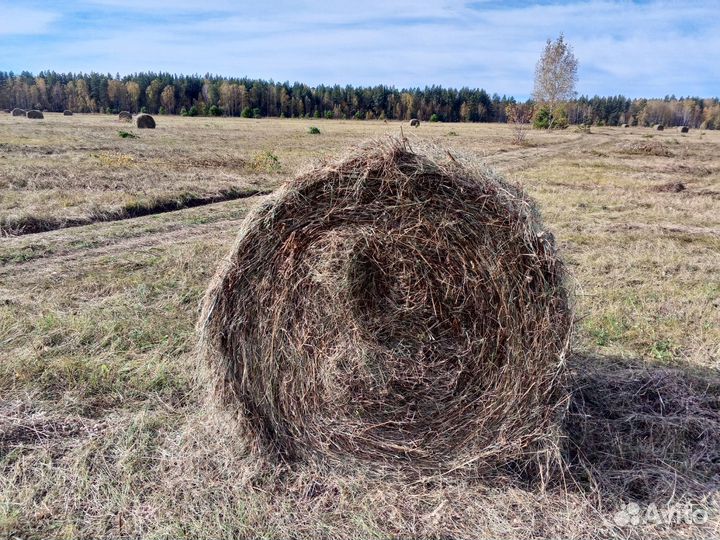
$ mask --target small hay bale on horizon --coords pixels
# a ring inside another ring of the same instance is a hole
[[[136,124],[138,128],[143,129],[155,129],[156,125],[154,118],[148,114],[142,113],[136,117]]]
[[[682,133],[688,133],[689,131],[689,127],[687,126],[680,126],[678,129],[679,132]]]
[[[41,111],[37,110],[30,110],[26,112],[26,117],[29,119],[44,119],[44,115]]]
[[[466,166],[437,147],[417,153],[402,140],[389,138],[368,143],[341,160],[324,164],[289,181],[245,218],[233,249],[208,288],[199,324],[202,357],[214,384],[216,399],[232,412],[241,434],[254,446],[281,460],[334,463],[358,460],[409,473],[484,473],[510,463],[526,471],[557,457],[563,408],[567,397],[563,376],[572,318],[562,261],[558,257],[553,236],[543,228],[536,206],[526,194],[490,170]]]
[[[14,108],[11,112],[12,116],[16,116],[14,117],[20,116],[24,116],[26,115],[26,111],[23,109],[18,108]]]
[[[131,122],[132,120],[132,114],[128,111],[121,111],[118,115],[118,120],[127,122]]]
[[[664,125],[662,124],[656,124],[654,127],[655,130],[658,131],[663,131],[664,129]]]
[[[72,116],[73,114],[73,112],[69,110],[64,110],[63,113],[64,116]]]
[[[420,122],[418,119],[414,118],[410,120],[410,126],[415,127],[419,127],[420,123]]]
[[[624,128],[628,128],[630,126],[626,123],[624,123],[620,125],[622,126],[620,127]]]

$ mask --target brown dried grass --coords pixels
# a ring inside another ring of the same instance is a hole
[[[624,154],[635,155],[647,155],[663,157],[672,157],[673,153],[665,144],[660,141],[655,141],[650,140],[646,141],[641,141],[625,142],[618,145],[619,151]]]
[[[338,462],[357,459],[405,471],[480,473],[499,466],[526,471],[559,456],[559,425],[568,396],[562,383],[571,322],[564,267],[557,256],[552,235],[544,230],[535,206],[525,194],[489,170],[467,168],[449,154],[428,148],[433,158],[414,152],[406,140],[389,139],[373,142],[338,162],[325,164],[292,180],[245,219],[235,246],[208,291],[201,321],[203,357],[211,368],[219,400],[238,415],[242,432],[262,449],[283,460]]]

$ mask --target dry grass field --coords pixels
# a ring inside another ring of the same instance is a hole
[[[221,258],[228,252],[245,213],[271,190],[311,162],[337,154],[350,145],[389,133],[400,135],[401,124],[395,122],[157,117],[156,130],[139,130],[110,116],[46,114],[39,122],[0,114],[0,421],[0,537],[16,538],[350,538],[419,537],[468,538],[708,538],[720,536],[720,425],[714,422],[720,401],[720,132],[603,128],[531,134],[525,147],[513,146],[511,128],[505,125],[424,123],[418,128],[401,127],[410,141],[430,141],[481,160],[522,186],[536,199],[573,275],[577,324],[571,370],[575,392],[568,419],[568,472],[542,488],[506,478],[403,484],[356,467],[343,472],[267,466],[250,454],[220,413],[205,408],[206,394],[194,353],[200,299]],[[696,504],[708,510],[707,523],[620,525],[612,519],[621,503]],[[321,129],[319,136],[307,133],[313,124]]]

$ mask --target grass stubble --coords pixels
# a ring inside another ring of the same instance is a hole
[[[563,443],[566,471],[538,486],[505,472],[469,479],[441,475],[424,482],[401,481],[369,464],[303,465],[272,462],[238,432],[226,411],[212,408],[196,358],[194,325],[206,286],[229,247],[245,214],[262,196],[124,220],[3,238],[0,247],[0,529],[5,536],[28,538],[350,537],[705,538],[719,535],[718,500],[718,364],[720,357],[719,133],[653,133],[674,155],[627,154],[619,144],[648,141],[649,129],[593,128],[592,133],[531,134],[532,145],[515,149],[506,126],[456,124],[449,139],[447,126],[425,124],[413,136],[478,156],[509,179],[521,183],[538,202],[547,226],[553,231],[575,282],[578,322],[573,357],[568,360],[571,393]],[[88,215],[86,201],[102,211],[119,207],[129,198],[172,197],[183,191],[208,196],[233,187],[271,189],[309,160],[326,157],[359,140],[399,130],[397,123],[316,121],[324,136],[311,137],[305,121],[158,118],[158,129],[137,139],[119,139],[115,121],[96,115],[73,115],[71,128],[48,114],[45,122],[31,125],[5,115],[0,120],[3,217],[17,214],[62,218]],[[709,509],[708,523],[619,527],[612,519],[622,504],[632,501],[660,506],[691,503]],[[687,187],[679,193],[654,191],[654,186],[679,180]],[[204,165],[171,168],[173,158]],[[58,203],[66,188],[73,195]],[[263,171],[245,165],[258,161]],[[93,156],[112,156],[108,163]]]

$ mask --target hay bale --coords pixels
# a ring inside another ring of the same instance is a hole
[[[218,400],[238,415],[241,432],[267,452],[286,459],[333,461],[357,458],[408,470],[455,471],[470,467],[478,470],[508,462],[527,463],[558,448],[556,423],[565,398],[560,384],[571,321],[563,265],[557,256],[552,235],[544,230],[532,199],[488,170],[470,170],[440,151],[436,160],[413,152],[401,141],[391,139],[370,144],[343,160],[319,167],[290,181],[245,219],[235,246],[207,292],[200,324],[203,358],[213,374]]]
[[[413,118],[410,122],[410,126],[415,127],[419,127],[420,123],[421,122],[417,119]]]
[[[73,114],[73,112],[69,110],[64,110],[63,113],[64,116],[72,116]]]
[[[119,113],[118,118],[121,121],[131,122],[132,120],[132,114],[128,111],[123,111]]]
[[[688,133],[689,131],[689,127],[687,126],[680,126],[678,129],[679,132],[682,133]]]
[[[658,124],[654,126],[654,129],[658,131],[662,131],[664,130],[664,126],[662,124]]]
[[[30,110],[26,112],[26,117],[30,119],[43,119],[44,117],[43,113],[41,111],[37,110]]]
[[[14,116],[25,116],[26,112],[24,109],[16,108],[14,108],[11,113],[13,117]]]
[[[154,119],[151,115],[142,113],[136,117],[136,124],[138,128],[145,129],[154,129],[156,126]]]
[[[620,125],[622,126],[620,127],[624,128],[628,128],[630,126],[626,123],[624,123]]]

